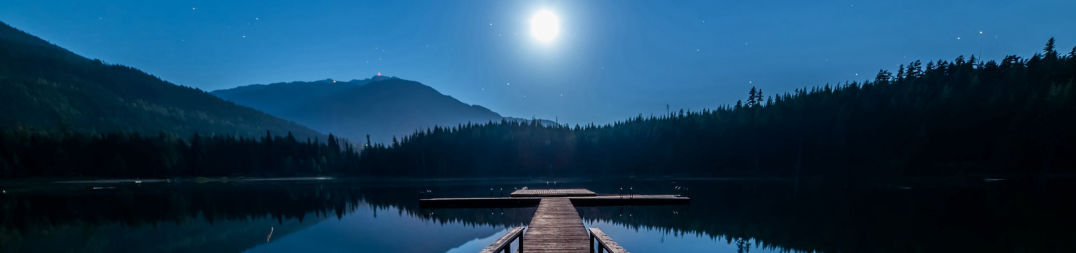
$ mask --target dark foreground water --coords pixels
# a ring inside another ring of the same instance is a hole
[[[0,196],[0,252],[476,252],[501,235],[505,228],[528,223],[534,208],[478,209],[419,209],[416,199],[428,197],[488,196],[506,194],[516,187],[584,187],[605,193],[617,193],[622,186],[638,193],[681,193],[693,198],[692,204],[683,206],[635,206],[578,208],[588,227],[599,227],[632,252],[787,252],[791,251],[850,252],[1076,252],[1076,186],[1064,181],[966,180],[893,184],[863,184],[813,183],[764,180],[636,180],[609,182],[556,179],[552,180],[451,180],[429,181],[395,180],[329,180],[194,182],[154,182],[6,183]]]

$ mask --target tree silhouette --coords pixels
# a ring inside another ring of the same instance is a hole
[[[613,175],[630,176],[674,175],[872,178],[970,175],[1029,176],[1076,173],[1076,149],[1067,143],[1076,143],[1074,133],[1063,129],[1076,129],[1074,118],[1076,97],[1072,91],[1076,58],[1067,56],[1051,62],[1038,53],[1028,60],[1009,55],[1000,62],[983,62],[974,57],[932,62],[925,71],[920,60],[899,67],[896,77],[881,69],[873,80],[802,89],[776,95],[771,104],[757,87],[748,88],[746,103],[656,117],[636,117],[606,125],[547,126],[520,122],[497,122],[441,127],[407,136],[391,147],[376,145],[362,153],[359,174],[438,177],[471,176]]]
[[[1046,50],[1027,59],[1010,55],[998,62],[959,57],[951,61],[937,61],[925,72],[917,60],[899,68],[896,77],[881,69],[873,80],[799,89],[774,95],[771,103],[756,86],[748,90],[748,101],[699,111],[680,111],[661,116],[638,116],[609,124],[566,125],[544,124],[536,120],[472,123],[453,126],[436,126],[398,139],[389,145],[369,142],[359,152],[332,134],[323,143],[314,138],[299,143],[293,135],[275,136],[270,132],[258,139],[219,135],[192,135],[186,139],[166,133],[150,136],[133,133],[103,133],[13,128],[0,130],[0,177],[69,176],[256,176],[333,174],[371,176],[447,177],[611,175],[622,176],[742,176],[805,178],[822,177],[847,179],[977,175],[1012,177],[1042,177],[1076,174],[1076,125],[1075,58],[1070,54],[1050,61]]]

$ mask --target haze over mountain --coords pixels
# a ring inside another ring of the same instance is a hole
[[[67,130],[101,132],[132,131],[147,134],[166,132],[187,136],[195,133],[249,136],[262,136],[268,131],[281,136],[289,131],[300,137],[312,137],[321,135],[310,129],[249,108],[225,101],[203,91],[170,83],[131,67],[103,63],[99,60],[91,60],[0,22],[0,90],[0,126],[53,130]]]
[[[470,122],[483,123],[505,119],[518,120],[504,117],[480,105],[469,105],[419,82],[392,77],[376,76],[368,79],[347,81],[325,80],[309,82],[296,82],[248,85],[229,89],[213,91],[213,94],[230,101],[255,108],[276,116],[300,123],[320,131],[337,134],[356,142],[364,142],[368,133],[374,142],[390,143],[393,137],[400,137],[435,126],[454,126]]]

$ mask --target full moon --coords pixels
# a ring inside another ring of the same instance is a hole
[[[557,16],[552,12],[548,10],[540,10],[532,15],[530,21],[530,31],[533,38],[539,42],[544,43],[549,43],[556,39],[560,31],[560,22]]]

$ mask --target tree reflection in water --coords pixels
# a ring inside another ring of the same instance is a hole
[[[845,252],[947,252],[1076,251],[1076,232],[1070,229],[1076,222],[1068,215],[1076,212],[1075,191],[1064,182],[1031,184],[1018,181],[945,183],[946,187],[925,183],[894,185],[854,186],[824,183],[794,183],[778,181],[699,180],[695,181],[643,180],[608,182],[558,180],[558,187],[586,187],[601,193],[617,193],[621,186],[637,194],[678,192],[693,197],[690,206],[579,207],[585,222],[620,225],[628,231],[651,230],[674,236],[697,235],[727,243],[744,252],[755,250]],[[337,180],[329,181],[127,184],[100,185],[78,184],[42,187],[4,188],[9,192],[0,198],[0,248],[1,252],[138,251],[188,252],[193,251],[240,251],[264,244],[269,238],[273,244],[301,231],[320,231],[311,227],[321,223],[343,223],[349,214],[369,214],[373,218],[388,212],[406,222],[418,222],[476,228],[468,238],[510,226],[525,225],[530,219],[534,208],[419,209],[416,199],[431,197],[486,196],[492,188],[544,187],[544,180],[518,181],[385,181]],[[445,248],[464,243],[466,239],[444,238]],[[630,249],[636,241],[621,242]]]

